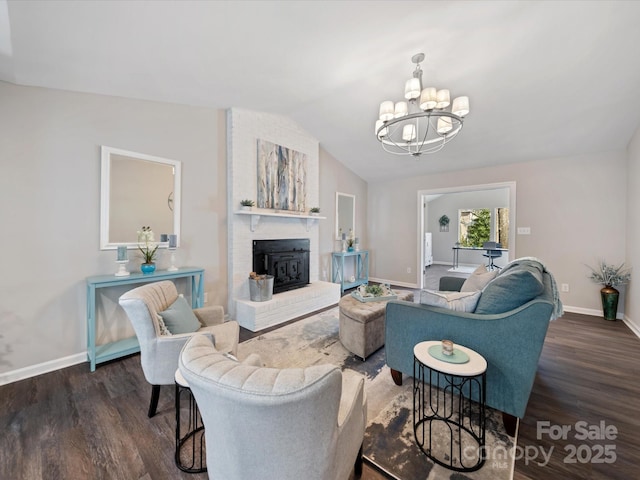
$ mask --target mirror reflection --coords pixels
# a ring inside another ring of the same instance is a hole
[[[102,147],[102,162],[101,249],[112,249],[119,245],[137,243],[137,232],[143,226],[150,226],[159,242],[161,234],[177,234],[179,244],[179,231],[180,173],[181,162],[107,147]]]
[[[336,192],[336,239],[340,239],[343,232],[348,235],[350,230],[357,234],[355,227],[355,195],[338,192]]]

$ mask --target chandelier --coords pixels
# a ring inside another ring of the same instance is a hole
[[[375,124],[375,133],[384,150],[393,154],[418,156],[439,151],[461,131],[463,124],[463,119],[469,112],[469,98],[465,96],[456,97],[451,105],[449,90],[445,89],[438,90],[434,87],[422,88],[422,71],[419,64],[426,58],[423,52],[412,56],[412,61],[416,66],[412,77],[405,83],[405,101],[396,102],[390,101],[385,101],[380,104],[379,117]]]

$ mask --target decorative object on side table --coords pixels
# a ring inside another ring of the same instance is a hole
[[[240,201],[241,207],[242,210],[250,211],[255,204],[256,203],[252,200],[248,199],[244,199]]]
[[[127,245],[119,245],[117,248],[117,258],[116,262],[119,266],[118,270],[115,274],[115,276],[129,276],[130,272],[127,270],[126,265],[129,261],[128,258]]]
[[[157,252],[158,246],[154,239],[154,234],[150,226],[143,226],[141,230],[137,232],[138,238],[138,248],[142,254],[144,260],[141,266],[142,273],[147,274],[153,273],[156,269],[155,260],[155,256]]]
[[[354,298],[361,302],[365,302],[389,300],[396,299],[398,294],[391,289],[389,284],[380,284],[378,285],[361,285],[353,292],[351,294]]]
[[[355,235],[352,229],[349,229],[349,233],[347,237],[346,238],[347,251],[352,252],[354,251],[355,245]]]
[[[177,234],[169,234],[168,237],[168,241],[169,243],[168,248],[170,252],[170,259],[171,265],[168,269],[168,271],[176,271],[179,269],[175,265],[176,262],[175,253],[177,246]]]
[[[589,266],[592,272],[589,278],[595,282],[605,286],[600,290],[604,319],[608,320],[615,321],[617,317],[617,309],[619,297],[619,292],[615,287],[619,285],[623,285],[629,282],[631,275],[629,268],[624,268],[624,262],[618,266],[608,265],[602,259],[597,270]]]
[[[440,232],[448,232],[449,230],[449,226],[450,220],[448,216],[446,215],[442,215],[438,220],[440,228]]]

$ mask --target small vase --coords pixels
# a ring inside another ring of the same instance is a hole
[[[349,251],[347,252],[352,252],[354,251],[354,247],[353,246],[349,246],[347,250]]]
[[[156,264],[154,263],[143,263],[140,268],[143,274],[150,274],[154,272],[156,268]]]
[[[603,315],[605,320],[615,321],[617,317],[617,309],[619,297],[619,291],[611,286],[606,286],[601,289],[601,298],[603,310]]]

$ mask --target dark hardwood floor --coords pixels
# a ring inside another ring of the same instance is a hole
[[[173,460],[175,415],[173,387],[162,387],[157,415],[150,420],[146,415],[151,390],[141,372],[139,356],[134,356],[102,365],[92,374],[86,363],[0,387],[0,479],[145,479],[205,479],[207,474],[190,475],[177,470]],[[520,425],[518,444],[520,454],[527,455],[516,462],[515,480],[540,479],[637,479],[640,462],[640,384],[637,379],[640,369],[640,341],[621,321],[609,322],[600,318],[566,313],[561,319],[551,323],[526,416]],[[600,428],[602,422],[617,429],[616,439],[576,440],[576,422],[584,422],[587,427]],[[548,427],[572,426],[566,439],[551,439],[547,433],[537,438],[537,422],[548,422]],[[386,478],[365,463],[362,480],[381,480]],[[550,461],[542,467],[541,448],[546,454],[552,449]],[[616,457],[612,463],[595,463],[610,458]],[[569,456],[574,446],[577,456]],[[576,463],[566,463],[576,457]]]
[[[516,462],[514,480],[557,478],[566,480],[579,479],[628,479],[640,477],[640,362],[640,339],[621,321],[608,321],[598,317],[568,313],[550,324],[525,418],[520,422],[518,444],[523,457]],[[547,454],[552,451],[548,465],[542,466],[542,449]],[[565,436],[559,432],[563,426],[566,431]],[[538,458],[531,459],[537,452]]]

